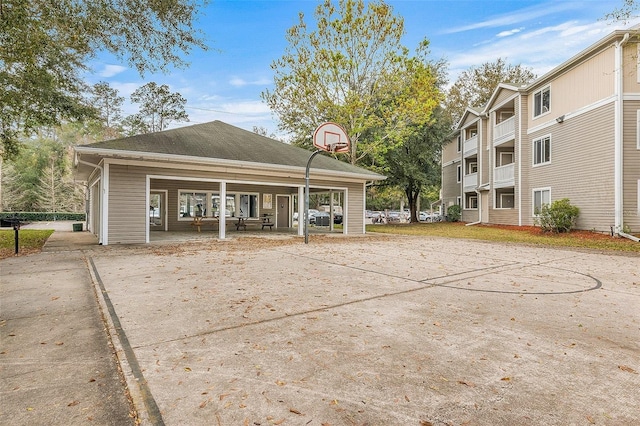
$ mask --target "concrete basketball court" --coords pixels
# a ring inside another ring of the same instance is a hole
[[[104,247],[86,252],[88,266],[104,298],[101,302],[113,332],[121,326],[125,340],[114,338],[135,405],[145,424],[194,425],[631,425],[640,422],[640,256],[446,239],[366,235],[360,238],[313,236],[306,246],[300,238],[256,237],[132,247]]]

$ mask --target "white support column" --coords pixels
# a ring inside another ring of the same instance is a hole
[[[219,239],[224,240],[226,237],[226,181],[220,181],[220,200],[218,209],[219,227]]]
[[[108,239],[109,217],[108,213],[109,203],[109,173],[110,167],[109,163],[105,162],[103,169],[102,190],[100,195],[101,199],[101,232],[102,236],[100,240],[101,240],[102,245],[108,245]]]
[[[330,202],[329,201],[330,215],[330,222],[329,227],[330,225],[330,231],[333,231],[334,229],[334,192],[331,190],[329,190]]]
[[[298,236],[304,236],[304,201],[305,197],[304,192],[304,187],[300,186],[298,189]]]

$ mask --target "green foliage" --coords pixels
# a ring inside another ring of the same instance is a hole
[[[337,6],[330,0],[325,0],[317,7],[315,15],[318,28],[309,32],[302,13],[299,18],[299,23],[288,30],[286,37],[289,45],[281,58],[273,62],[275,89],[262,92],[262,97],[279,119],[279,128],[291,134],[296,145],[309,148],[311,144],[310,136],[321,122],[332,121],[342,124],[351,140],[351,151],[345,156],[353,165],[362,161],[375,166],[383,154],[403,141],[407,127],[428,123],[433,109],[440,103],[441,97],[438,87],[444,73],[436,72],[441,69],[427,60],[428,44],[426,40],[421,43],[413,57],[400,41],[404,33],[404,20],[394,15],[391,7],[382,1],[339,0]]]
[[[127,117],[124,124],[127,129],[127,134],[130,136],[143,133],[149,133],[161,131],[167,128],[170,123],[174,121],[188,121],[189,119],[184,109],[187,100],[177,92],[171,93],[168,85],[164,84],[159,86],[153,81],[142,86],[134,91],[131,96],[131,101],[140,105],[139,112],[131,116]]]
[[[548,232],[561,233],[568,232],[574,227],[579,214],[579,208],[570,204],[570,200],[566,198],[554,201],[550,204],[544,204],[538,213],[538,215],[535,219],[535,223],[541,227],[543,231]]]
[[[399,146],[387,152],[384,158],[383,174],[387,175],[387,180],[382,184],[399,186],[403,190],[409,202],[409,207],[412,222],[418,222],[417,211],[418,199],[423,188],[439,186],[441,177],[441,168],[440,164],[442,147],[450,130],[451,126],[441,108],[437,108],[434,112],[432,121],[428,125],[412,127],[413,133],[409,134]]]
[[[531,82],[536,77],[531,70],[520,65],[508,65],[501,57],[494,62],[488,62],[478,66],[473,66],[461,73],[456,81],[449,90],[446,97],[445,107],[450,117],[451,122],[455,124],[461,119],[467,107],[484,107],[500,83],[518,84]]]
[[[74,182],[71,169],[71,159],[72,151],[63,144],[51,139],[42,137],[24,142],[22,151],[12,160],[7,161],[3,166],[2,175],[2,210],[9,211],[71,211],[80,212],[84,210],[84,187]]]
[[[31,134],[41,126],[55,126],[64,121],[77,121],[96,116],[96,110],[83,98],[88,89],[82,78],[89,69],[87,64],[98,52],[106,50],[127,62],[141,73],[168,70],[169,65],[187,66],[180,56],[189,53],[194,47],[207,48],[193,25],[199,9],[207,1],[185,0],[157,1],[140,0],[94,1],[60,0],[54,2],[43,0],[5,0],[0,2],[0,103],[0,149],[5,160],[17,154],[19,147],[19,137],[21,133]]]
[[[456,222],[460,221],[461,217],[461,208],[458,204],[448,207],[446,214],[447,221],[452,222]]]
[[[17,218],[22,222],[57,221],[86,221],[86,213],[60,212],[0,212],[0,219],[5,220],[9,220]]]

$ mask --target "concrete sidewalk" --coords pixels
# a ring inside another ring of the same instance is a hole
[[[63,232],[69,239],[65,249],[26,256],[21,256],[0,260],[0,425],[120,425],[133,424],[126,388],[119,372],[113,350],[103,322],[83,251],[72,250],[79,233]],[[56,231],[53,236],[61,237]]]
[[[127,424],[129,406],[103,328],[108,327],[140,422],[151,425],[542,425],[635,425],[640,421],[638,390],[640,386],[640,256],[433,238],[366,236],[361,238],[313,237],[307,246],[299,238],[273,239],[255,237],[157,245],[101,247],[77,250],[63,249],[0,261],[2,396],[0,424]],[[63,239],[75,233],[55,232]],[[94,299],[92,280],[100,297]],[[105,315],[100,319],[98,303]]]

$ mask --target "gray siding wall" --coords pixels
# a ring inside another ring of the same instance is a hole
[[[145,243],[148,215],[148,207],[146,203],[146,175],[169,177],[193,178],[194,180],[151,179],[151,190],[167,190],[167,222],[169,231],[192,231],[191,220],[180,220],[178,210],[179,190],[185,190],[217,192],[219,188],[219,182],[206,182],[202,179],[237,180],[249,180],[257,182],[267,179],[271,182],[280,185],[261,185],[234,183],[227,183],[227,193],[243,192],[248,193],[259,193],[259,214],[276,214],[276,194],[297,194],[299,185],[304,185],[304,179],[280,177],[248,176],[237,173],[172,169],[110,164],[109,225],[109,244],[124,243]],[[364,185],[359,183],[313,179],[313,169],[311,170],[310,186],[348,188],[347,212],[349,233],[363,233]],[[262,195],[265,193],[273,194],[273,208],[269,210],[262,209]],[[216,224],[212,229],[218,229]]]
[[[614,189],[614,104],[609,104],[554,125],[530,135],[523,146],[523,169],[529,169],[529,180],[523,188],[523,216],[529,225],[533,223],[532,192],[534,188],[551,187],[551,201],[569,197],[572,204],[580,207],[580,215],[576,227],[580,229],[593,229],[606,232],[613,223]],[[533,140],[546,135],[551,135],[551,164],[534,167],[532,161]]]
[[[146,176],[143,171],[135,167],[116,165],[109,165],[109,174],[108,231],[108,244],[117,244],[144,243],[146,239],[146,230],[148,218],[148,207],[146,203]]]
[[[457,196],[461,196],[461,184],[457,182],[457,166],[460,165],[460,161],[443,167],[442,186],[442,203],[445,208],[452,204],[455,204]]]
[[[624,121],[623,138],[624,142],[623,155],[623,225],[629,228],[630,232],[636,233],[640,233],[640,209],[639,205],[640,189],[640,150],[637,144],[637,134],[640,130],[637,124],[637,113],[640,109],[640,101],[626,101],[624,107]]]

